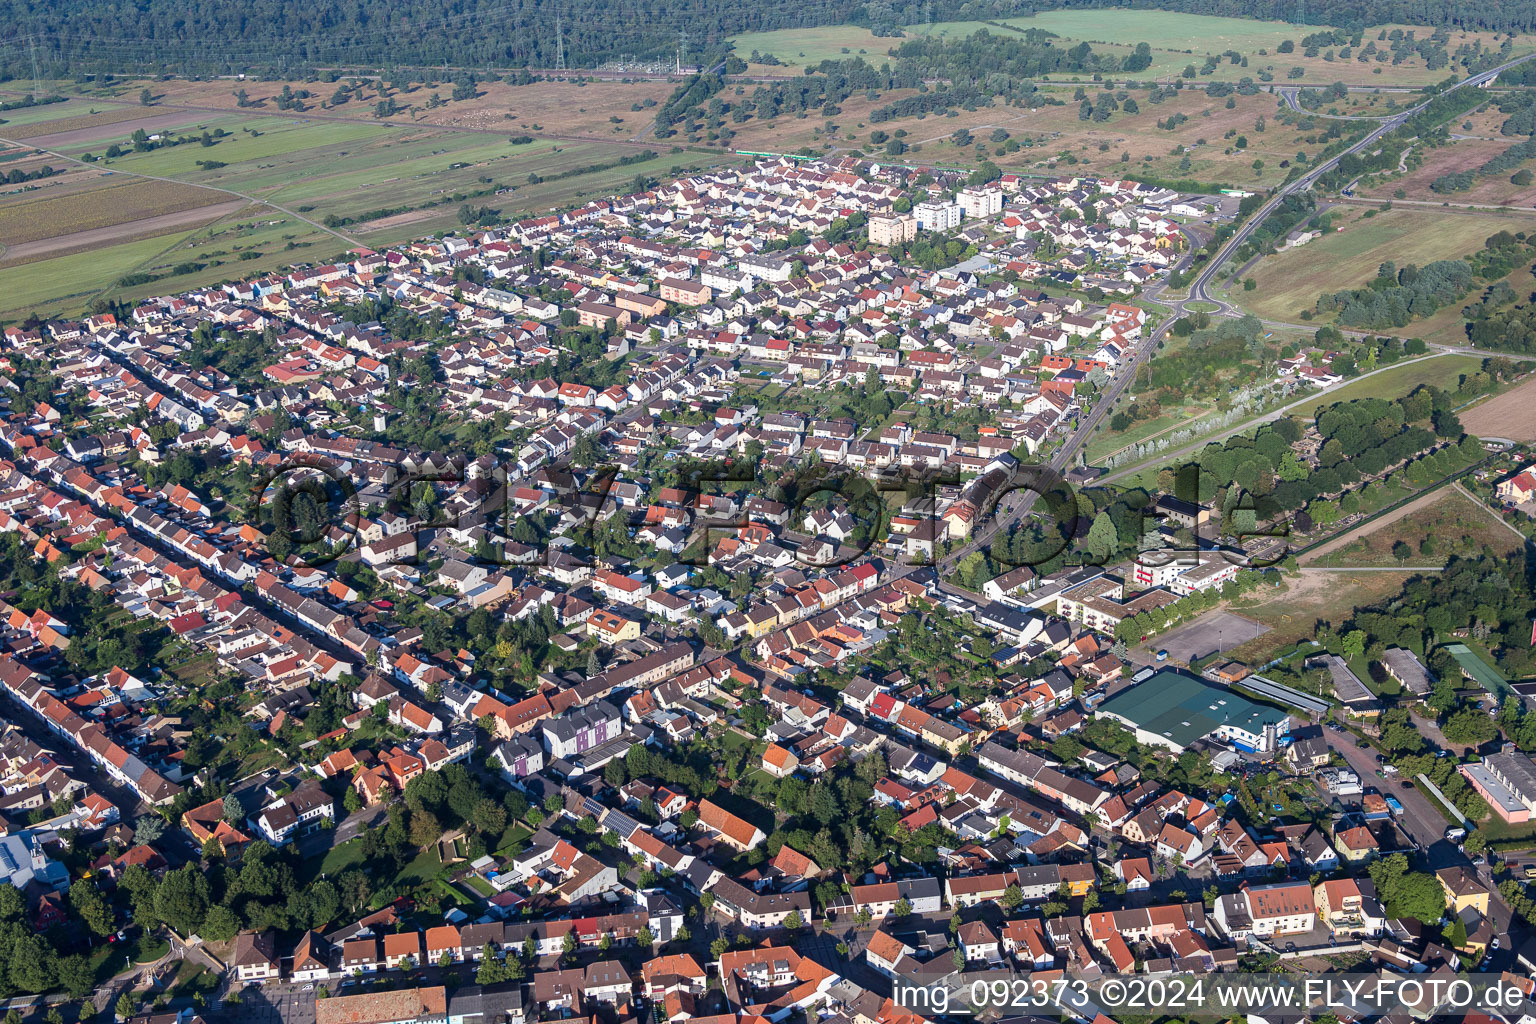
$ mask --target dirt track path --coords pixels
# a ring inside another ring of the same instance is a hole
[[[1443,496],[1443,488],[1437,488],[1418,497],[1386,515],[1360,524],[1302,556],[1299,564],[1310,565],[1316,559],[1331,553],[1346,545],[1363,533],[1369,533],[1398,521],[1418,509],[1426,506]]]
[[[125,170],[115,170],[110,172],[128,177],[187,185],[231,196],[278,211],[339,239],[351,247],[360,246],[359,242],[340,231],[265,199],[223,187],[187,181],[181,179]],[[89,168],[100,169],[83,160],[55,151],[29,146],[47,155]],[[0,142],[16,145],[23,144],[0,135]]]
[[[100,228],[90,229],[9,246],[0,257],[0,266],[45,256],[52,253],[93,246],[108,246],[128,239],[166,233],[175,228],[198,225],[216,220],[253,205],[249,202],[236,200],[141,219]]]

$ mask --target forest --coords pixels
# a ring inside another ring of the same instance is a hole
[[[406,0],[386,5],[315,5],[283,0],[184,0],[173,5],[139,0],[4,0],[0,5],[0,77],[32,78],[34,55],[44,76],[167,72],[181,74],[290,74],[325,68],[445,67],[452,68],[554,68],[562,53],[567,67],[588,67],[622,59],[675,61],[681,48],[685,62],[700,62],[723,51],[730,36],[741,33],[844,24],[867,26],[878,35],[900,36],[902,26],[933,20],[980,20],[1017,16],[1067,6],[1066,0],[869,0],[824,0],[765,5],[744,0],[625,2],[516,0],[508,5],[485,0]],[[1340,26],[1351,33],[1371,24],[1406,23],[1502,32],[1536,31],[1536,7],[1525,0],[1494,0],[1474,5],[1446,0],[1347,0],[1301,9],[1291,0],[1074,0],[1072,7],[1125,7],[1289,21]]]

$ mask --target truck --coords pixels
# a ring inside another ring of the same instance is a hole
[[[1394,797],[1388,796],[1385,801],[1391,813],[1395,816],[1400,816],[1403,812],[1404,808],[1400,801]]]

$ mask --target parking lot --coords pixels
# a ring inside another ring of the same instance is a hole
[[[232,989],[231,994],[238,993],[239,1003],[233,1005],[226,999],[220,1017],[241,1024],[314,1024],[315,1016],[316,993],[314,984],[301,984],[279,983]]]
[[[1169,662],[1185,664],[1219,651],[1229,650],[1269,631],[1269,627],[1230,612],[1212,612],[1163,636],[1150,640],[1138,654],[1145,654],[1145,660],[1152,661],[1157,651],[1167,650]]]

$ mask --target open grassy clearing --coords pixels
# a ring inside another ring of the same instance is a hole
[[[1239,186],[1268,185],[1281,181],[1298,151],[1314,152],[1320,147],[1306,141],[1306,134],[1274,120],[1278,100],[1267,94],[1234,98],[1234,107],[1227,110],[1224,99],[1210,99],[1200,90],[1187,90],[1160,103],[1149,103],[1146,92],[1132,91],[1140,110],[1132,115],[1118,110],[1107,122],[1081,121],[1071,88],[1050,91],[1063,104],[1027,111],[1014,108],[994,108],[954,118],[929,118],[920,127],[906,126],[912,141],[925,142],[916,159],[942,163],[975,163],[979,157],[973,147],[958,148],[947,137],[968,118],[984,114],[983,124],[999,124],[1015,136],[1036,139],[1036,146],[1002,157],[989,145],[988,158],[1009,170],[1030,170],[1039,173],[1090,173],[1132,177],[1140,175],[1222,182]],[[1157,125],[1172,118],[1179,121],[1172,130]],[[1264,163],[1258,172],[1252,166],[1256,159]],[[1264,119],[1265,131],[1256,129],[1260,118]],[[879,127],[893,132],[890,122]],[[1247,147],[1235,146],[1240,136]]]
[[[1022,29],[1039,28],[1058,34],[1064,47],[1087,41],[1099,53],[1127,55],[1137,43],[1146,42],[1153,50],[1153,65],[1136,75],[1140,79],[1180,74],[1190,62],[1202,67],[1205,55],[1235,51],[1248,58],[1248,67],[1224,62],[1209,78],[1229,82],[1268,69],[1279,82],[1319,86],[1337,81],[1384,86],[1423,86],[1444,78],[1444,71],[1430,71],[1417,56],[1399,65],[1308,57],[1299,50],[1300,38],[1323,27],[1163,11],[1159,10],[1049,10],[1032,16],[1001,19],[1001,23]],[[849,25],[742,34],[731,38],[737,55],[748,61],[753,50],[772,55],[791,70],[829,60],[860,56],[877,67],[902,38],[876,37],[865,28]],[[983,21],[954,21],[907,26],[906,36],[928,35],[962,38],[984,28],[994,33],[1007,32]],[[1451,50],[1478,39],[1486,46],[1498,46],[1493,33],[1452,32],[1449,44]],[[1536,39],[1525,37],[1516,40],[1516,53],[1536,49]],[[786,67],[753,63],[753,71],[782,74]],[[1276,54],[1279,44],[1288,39],[1298,43],[1297,52]],[[1374,26],[1363,37],[1373,41],[1378,33],[1397,26]],[[1292,67],[1302,67],[1304,74],[1299,80],[1287,77]],[[1421,26],[1412,29],[1422,36],[1431,31]]]
[[[1279,588],[1261,587],[1230,603],[1230,610],[1270,627],[1271,631],[1225,653],[1232,659],[1252,664],[1265,662],[1279,652],[1290,649],[1299,641],[1312,638],[1316,620],[1324,620],[1336,626],[1349,618],[1357,607],[1373,603],[1398,592],[1411,572],[1357,572],[1322,570],[1307,570],[1298,575],[1285,575]]]
[[[1146,91],[1132,91],[1140,110],[1133,114],[1118,111],[1105,122],[1080,121],[1073,86],[1045,90],[1061,104],[1029,109],[999,105],[945,115],[910,116],[872,124],[870,112],[913,94],[907,90],[892,91],[871,102],[861,94],[845,101],[829,135],[825,118],[784,116],[772,121],[749,121],[738,128],[733,147],[780,152],[833,144],[841,151],[858,149],[877,158],[883,149],[869,138],[876,129],[891,135],[904,130],[909,152],[900,159],[911,163],[970,165],[987,158],[1006,170],[1039,173],[1095,173],[1130,176],[1190,177],[1241,184],[1273,184],[1283,179],[1297,151],[1315,151],[1319,146],[1306,140],[1309,133],[1276,122],[1277,98],[1267,94],[1235,97],[1233,109],[1197,90],[1187,90],[1159,104],[1148,102]],[[1005,153],[989,137],[999,127],[1024,146],[1017,152]],[[976,138],[976,145],[961,147],[949,141],[952,134],[963,127]],[[1157,126],[1178,114],[1183,118],[1172,130]],[[1256,159],[1264,163],[1259,173],[1252,166]],[[1265,130],[1256,129],[1262,117]]]
[[[1409,361],[1392,367],[1366,379],[1346,383],[1324,391],[1311,401],[1292,410],[1290,415],[1305,418],[1313,416],[1319,408],[1339,402],[1368,398],[1395,399],[1406,395],[1422,384],[1429,384],[1454,391],[1461,375],[1469,375],[1481,369],[1482,357],[1466,355],[1441,355]]]
[[[580,134],[628,140],[654,123],[655,107],[630,108],[648,99],[662,104],[676,88],[675,83],[661,81],[609,82],[570,82],[550,81],[521,86],[498,83],[482,86],[479,98],[449,103],[421,115],[423,123],[502,130],[537,130],[555,134]]]
[[[1417,102],[1416,93],[1351,92],[1341,99],[1333,99],[1321,106],[1303,108],[1312,113],[1367,117],[1387,117]]]
[[[1449,214],[1423,208],[1394,208],[1367,217],[1368,210],[1356,207],[1337,207],[1332,211],[1335,231],[1297,247],[1262,258],[1247,274],[1258,283],[1254,291],[1233,291],[1231,298],[1262,317],[1294,322],[1302,311],[1311,308],[1321,293],[1365,286],[1376,276],[1382,262],[1423,265],[1438,259],[1455,259],[1481,250],[1486,239],[1500,230],[1515,232],[1536,230],[1536,213],[1528,219],[1512,215],[1464,213]],[[1404,332],[1418,334],[1412,324]]]
[[[0,202],[0,242],[9,245],[119,224],[222,202],[230,197],[204,189],[172,183],[120,177],[98,179],[99,185],[86,197],[78,195],[55,195],[42,190],[13,197]]]
[[[666,81],[598,82],[547,80],[520,86],[500,82],[480,84],[475,99],[451,100],[451,87],[427,88],[421,85],[409,91],[380,90],[376,83],[364,81],[362,92],[341,105],[323,107],[338,86],[303,82],[244,82],[237,85],[246,92],[248,108],[238,108],[234,84],[227,81],[153,83],[158,103],[223,109],[233,113],[278,114],[275,98],[286,84],[294,91],[308,89],[311,93],[306,113],[376,122],[376,103],[387,95],[402,111],[389,120],[512,133],[521,130],[539,130],[554,134],[580,134],[627,139],[651,123],[655,108],[630,109],[648,99],[661,104],[677,85]],[[440,103],[429,107],[434,92]]]
[[[797,68],[859,55],[876,67],[886,59],[890,50],[900,44],[901,38],[875,36],[866,28],[850,25],[790,29],[742,34],[731,38],[735,54],[748,61],[753,50],[772,55],[790,70],[771,65],[754,64],[752,69],[766,72],[792,74]],[[933,26],[937,32],[957,23],[942,22]]]
[[[1029,24],[1077,41],[1129,43],[1147,42],[1152,48],[1203,54],[1207,52],[1218,53],[1229,49],[1252,54],[1261,49],[1273,50],[1287,38],[1299,42],[1299,35],[1319,29],[1279,22],[1144,10],[1063,10],[1043,12],[1028,19],[1012,19],[1010,23]]]
[[[1519,186],[1512,183],[1511,177],[1520,169],[1536,171],[1536,160],[1529,160],[1496,175],[1479,176],[1471,189],[1440,194],[1429,187],[1436,179],[1448,174],[1475,169],[1519,142],[1520,138],[1498,137],[1496,131],[1487,137],[1458,139],[1446,145],[1423,152],[1421,164],[1404,175],[1392,175],[1364,192],[1373,198],[1388,199],[1394,198],[1460,204],[1486,204],[1529,207],[1536,203],[1536,185]],[[1461,133],[1460,121],[1452,127],[1452,132]]]
[[[1521,539],[1496,520],[1491,511],[1469,499],[1456,488],[1445,488],[1428,504],[1402,517],[1375,527],[1321,557],[1316,564],[1354,566],[1441,565],[1453,556],[1475,556],[1485,551],[1494,556],[1505,555],[1522,547]],[[1406,559],[1400,561],[1392,548],[1400,542],[1407,546]],[[1427,540],[1430,546],[1426,549],[1420,547]]]

